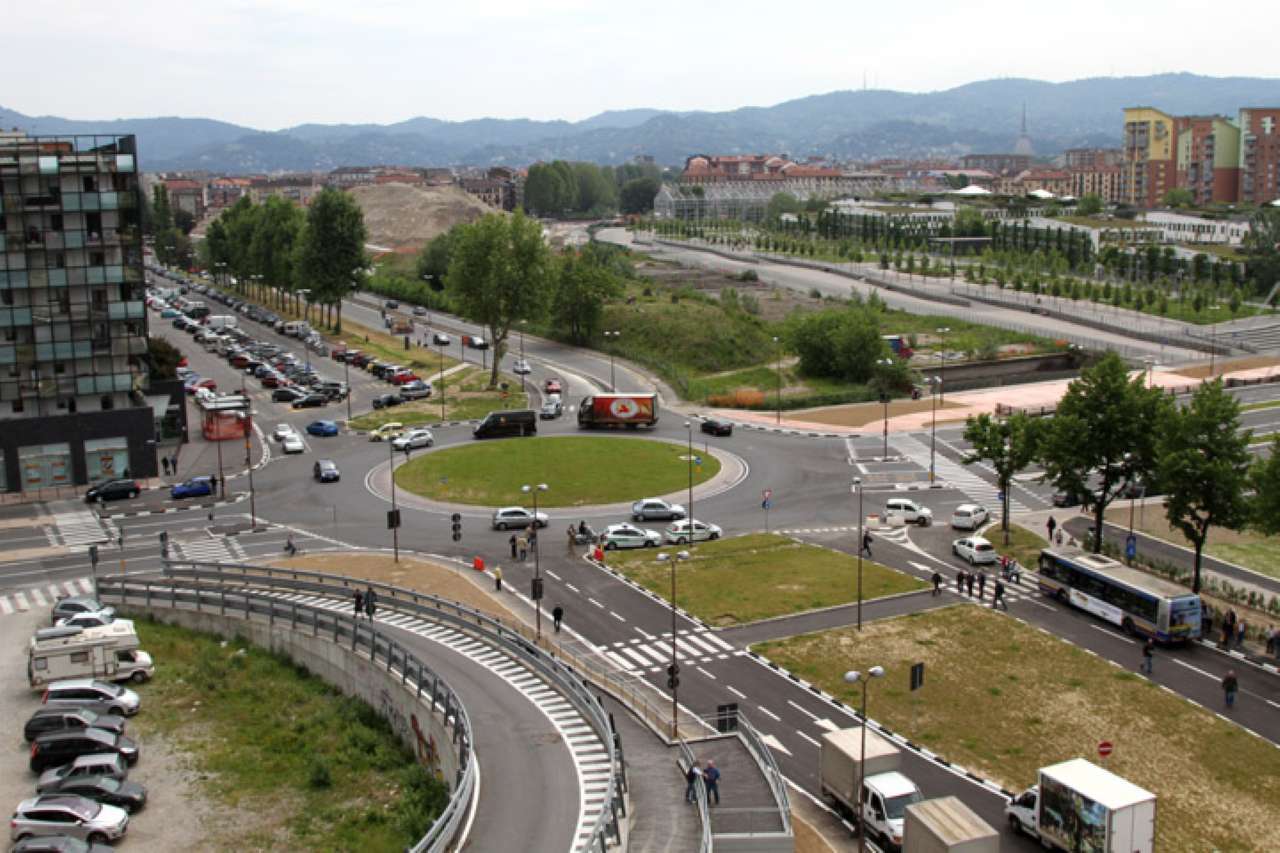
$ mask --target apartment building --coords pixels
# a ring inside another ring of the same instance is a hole
[[[1138,207],[1150,208],[1158,205],[1166,192],[1176,186],[1176,143],[1177,137],[1174,118],[1168,114],[1150,107],[1136,107],[1124,109],[1122,195],[1125,202]]]
[[[974,154],[966,155],[961,158],[961,166],[967,170],[980,170],[988,172],[995,176],[1013,176],[1031,168],[1032,156],[1024,154]]]
[[[1215,202],[1230,203],[1237,200],[1240,177],[1239,163],[1240,131],[1228,118],[1220,116],[1186,116],[1175,118],[1175,129],[1177,134],[1176,161],[1176,186],[1191,191],[1195,205],[1207,205]]]
[[[1280,199],[1280,108],[1241,108],[1238,116],[1240,177],[1238,193],[1238,201],[1256,204],[1264,204]]]
[[[76,485],[129,474],[138,478],[156,474],[154,438],[169,401],[148,400],[147,330],[139,168],[134,135],[30,136],[6,133],[0,145],[0,491],[46,493],[44,489]]]

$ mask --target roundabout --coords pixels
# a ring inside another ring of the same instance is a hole
[[[453,446],[420,455],[395,467],[396,487],[428,500],[445,503],[492,507],[519,502],[522,484],[546,483],[552,486],[540,497],[539,504],[547,508],[577,508],[630,501],[643,496],[670,494],[688,488],[691,473],[694,487],[717,477],[723,464],[716,454],[694,446],[692,459],[685,444],[653,439],[592,436],[551,436]]]

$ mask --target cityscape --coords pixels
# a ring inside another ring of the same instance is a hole
[[[1091,58],[1010,42],[1006,65],[953,63],[939,31],[907,40],[879,10],[858,21],[862,52],[839,63],[819,55],[829,36],[778,20],[771,60],[706,85],[740,40],[765,39],[746,22],[689,8],[684,32],[718,32],[705,57],[690,57],[654,22],[552,8],[426,12],[253,2],[237,9],[124,11],[124,21],[207,30],[197,64],[174,64],[128,93],[76,89],[93,51],[130,69],[138,34],[91,49],[104,20],[89,8],[63,34],[87,52],[0,109],[0,627],[9,639],[2,709],[25,727],[4,758],[12,850],[829,851],[1267,851],[1280,833],[1280,84],[1243,50],[1205,50],[1196,73],[1159,71],[1118,26],[1099,45],[1134,48],[1101,75]],[[645,81],[605,49],[623,31],[655,41]],[[20,59],[48,25],[23,11],[12,22]],[[441,87],[465,51],[484,43],[493,59]],[[1149,43],[1193,44],[1174,22],[1150,21]],[[521,34],[546,43],[539,62],[515,62]],[[1042,28],[1039,13],[999,3],[1008,20]],[[243,57],[273,39],[279,51],[255,69]],[[417,61],[379,83],[370,64]],[[931,51],[938,63],[894,63],[907,50]],[[939,5],[934,30],[959,21]]]

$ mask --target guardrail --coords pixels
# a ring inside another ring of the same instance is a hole
[[[706,786],[703,778],[699,776],[693,785],[701,827],[701,833],[699,847],[700,853],[710,853],[713,849],[713,843]],[[695,756],[687,742],[682,739],[678,743],[683,760],[682,767],[686,775],[696,760]]]
[[[592,850],[604,851],[610,836],[620,841],[617,819],[623,805],[620,794],[626,790],[625,760],[606,713],[577,670],[595,674],[602,668],[589,666],[582,658],[544,648],[524,625],[513,625],[457,602],[383,583],[319,572],[243,564],[166,561],[163,570],[168,577],[215,584],[221,589],[229,584],[262,586],[277,591],[311,593],[350,601],[356,590],[374,589],[378,608],[392,610],[448,624],[496,646],[542,674],[576,707],[607,749],[612,770],[605,801],[608,805],[592,829]]]
[[[176,610],[179,604],[193,605],[198,613],[211,606],[222,615],[265,616],[269,622],[287,621],[291,629],[309,628],[314,636],[330,634],[334,643],[348,647],[352,653],[366,652],[371,664],[377,664],[381,656],[389,673],[399,672],[403,686],[414,691],[418,700],[427,701],[432,714],[439,709],[444,724],[451,727],[460,765],[448,804],[429,830],[411,849],[413,853],[443,853],[453,842],[476,792],[477,765],[474,754],[471,724],[465,708],[448,683],[403,646],[366,623],[329,610],[286,601],[249,590],[228,591],[224,588],[202,588],[178,583],[174,579],[157,581],[135,578],[98,578],[97,593],[103,600],[125,604],[132,598],[142,598],[147,608],[159,604]]]

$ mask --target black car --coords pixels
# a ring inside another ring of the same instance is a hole
[[[103,714],[84,708],[55,708],[38,708],[24,726],[24,740],[29,741],[35,740],[39,735],[51,732],[90,728],[97,728],[117,734],[124,734],[126,723],[124,717],[108,714]]]
[[[395,300],[386,300],[384,304],[386,309],[391,310],[397,309],[399,306],[399,302]]]
[[[701,432],[715,436],[728,436],[732,435],[733,427],[733,423],[714,419],[704,419],[700,425]]]
[[[411,312],[416,316],[427,316],[427,309],[422,306],[415,306]]]
[[[138,783],[101,776],[78,776],[65,779],[54,786],[46,793],[53,794],[73,794],[85,797],[97,802],[122,808],[131,814],[135,813],[144,807],[147,797],[146,789]]]
[[[112,479],[96,485],[87,490],[85,497],[86,503],[93,503],[100,499],[104,501],[122,499],[132,499],[137,497],[141,490],[139,484],[133,479]]]
[[[374,409],[380,409],[400,405],[403,401],[401,397],[397,394],[384,394],[373,398],[372,405]]]
[[[336,464],[331,460],[318,460],[313,467],[313,475],[316,480],[320,482],[338,482],[340,479],[340,472]]]
[[[291,387],[280,387],[273,390],[271,397],[273,402],[287,402],[291,403],[300,399],[307,395]]]
[[[115,753],[120,755],[131,765],[137,762],[139,755],[137,744],[130,738],[107,731],[92,728],[42,734],[35,739],[31,749],[29,763],[30,769],[37,772],[68,763],[80,755],[101,753]]]
[[[1062,491],[1058,491],[1053,494],[1051,499],[1053,506],[1065,508],[1079,506],[1081,502],[1078,496],[1073,493]]]
[[[297,399],[292,403],[292,408],[297,409],[320,407],[325,406],[329,400],[325,395],[313,393],[301,397]]]

